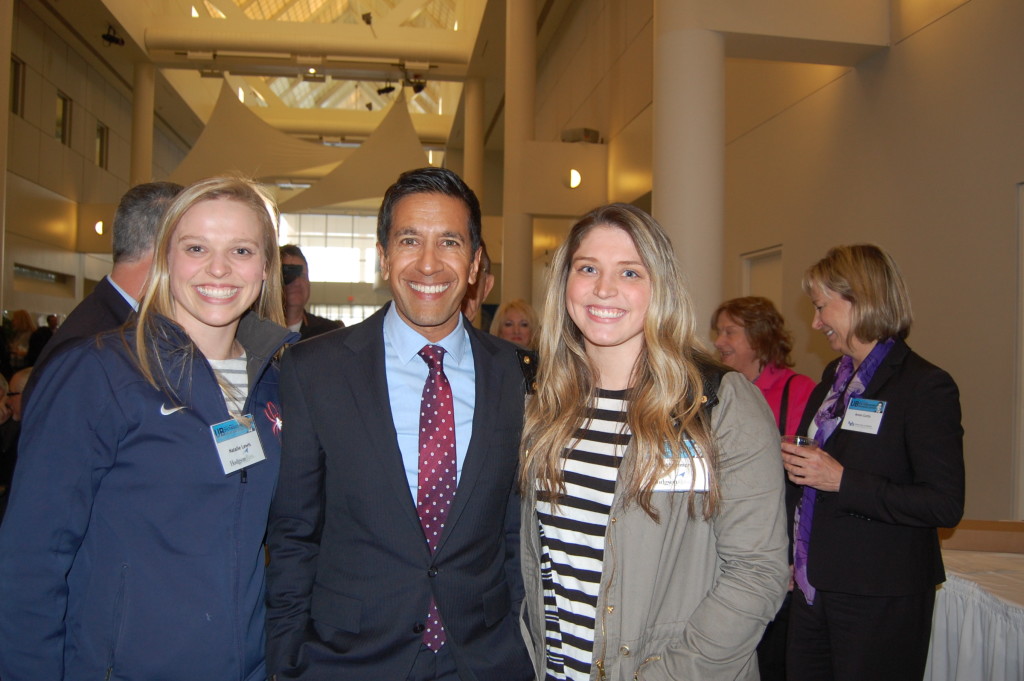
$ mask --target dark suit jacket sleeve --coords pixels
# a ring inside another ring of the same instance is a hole
[[[64,352],[82,340],[116,328],[124,324],[134,311],[131,306],[110,282],[108,278],[104,278],[96,286],[69,315],[50,340],[42,349],[35,363],[23,393],[23,405],[27,406],[29,398],[45,367],[53,357]]]
[[[322,454],[311,420],[293,351],[285,352],[281,368],[282,437],[283,443],[280,477],[270,513],[268,536],[269,561],[267,583],[267,659],[268,673],[272,675],[295,662],[288,658],[296,652],[305,638],[310,616],[311,596],[315,575],[323,521],[323,475]]]
[[[906,456],[913,471],[913,481],[905,483],[899,483],[879,475],[849,467],[844,470],[838,497],[838,510],[892,524],[922,527],[950,527],[958,524],[963,512],[964,486],[961,415],[958,389],[952,378],[944,371],[926,363],[912,353],[907,359],[908,366],[897,379],[901,385],[892,398],[906,400],[902,433],[903,452],[893,451],[892,456]]]

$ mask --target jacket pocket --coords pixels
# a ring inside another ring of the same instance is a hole
[[[641,681],[645,679],[649,679],[652,677],[643,675],[645,671],[651,671],[653,668],[653,663],[660,661],[662,657],[659,655],[652,655],[644,659],[634,672],[633,677],[634,681]]]
[[[511,599],[508,584],[504,581],[493,587],[483,594],[482,601],[485,626],[493,626],[509,615],[511,606]]]
[[[316,582],[313,587],[311,597],[310,616],[315,621],[351,633],[360,633],[362,601],[345,595]]]
[[[126,617],[126,609],[125,604],[129,567],[127,563],[122,563],[120,567],[120,573],[118,586],[113,603],[112,614],[110,647],[108,655],[106,678],[110,678],[114,670],[118,649],[120,645]]]

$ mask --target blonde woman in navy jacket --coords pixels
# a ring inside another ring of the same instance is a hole
[[[957,525],[963,513],[964,471],[958,388],[949,374],[915,354],[905,342],[912,319],[907,287],[894,260],[875,245],[836,246],[805,274],[803,285],[815,308],[813,328],[824,333],[841,358],[831,363],[810,398],[800,431],[816,438],[821,448],[783,444],[784,464],[790,480],[803,487],[797,513],[812,507],[802,578],[800,522],[795,523],[795,588],[791,607],[787,664],[790,678],[805,680],[919,680],[924,675],[936,585],[945,580],[936,528]]]
[[[230,178],[205,180],[184,190],[169,207],[159,234],[148,293],[143,300],[136,325],[88,341],[61,354],[43,372],[25,419],[12,499],[0,535],[0,675],[5,681],[120,680],[258,681],[267,678],[264,657],[264,537],[269,506],[278,475],[280,424],[275,356],[286,341],[298,338],[282,327],[280,265],[275,236],[276,207],[254,184]]]

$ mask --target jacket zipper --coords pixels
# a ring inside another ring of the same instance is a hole
[[[607,654],[607,616],[615,607],[607,605],[607,594],[611,592],[611,587],[614,581],[616,568],[615,547],[613,540],[613,526],[618,521],[614,515],[610,515],[606,536],[606,544],[605,548],[606,558],[611,557],[611,569],[605,589],[606,597],[606,603],[600,612],[601,622],[601,655],[595,662],[598,672],[598,681],[607,681],[605,662]],[[603,564],[607,565],[609,561],[606,559]]]

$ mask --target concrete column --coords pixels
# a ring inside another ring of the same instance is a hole
[[[722,289],[724,210],[724,79],[725,57],[723,36],[713,31],[685,28],[684,12],[674,0],[654,0],[654,63],[652,212],[669,234],[687,279],[694,302],[698,330],[706,328],[710,314],[721,301]]]
[[[152,181],[154,122],[155,94],[155,66],[148,62],[137,62],[134,67],[132,126],[131,133],[130,186]]]
[[[465,123],[463,171],[463,178],[482,203],[484,191],[484,177],[485,139],[484,83],[481,77],[471,77],[464,83],[464,119]]]
[[[3,172],[0,176],[0,300],[5,308],[7,302],[5,298],[8,267],[6,260],[6,225],[5,221],[7,196],[6,191],[6,170],[9,166],[8,156],[9,154],[8,145],[10,122],[10,67],[4,67],[0,73],[0,162]],[[0,0],[0,27],[7,25],[7,29],[0,28],[0,54],[12,54],[12,43],[14,0]]]
[[[524,209],[525,145],[534,139],[534,105],[536,81],[536,0],[509,0],[506,4],[506,23],[504,139],[503,222],[503,235],[501,297],[504,302],[518,298],[530,300],[532,287],[532,246],[533,238],[532,217]]]

